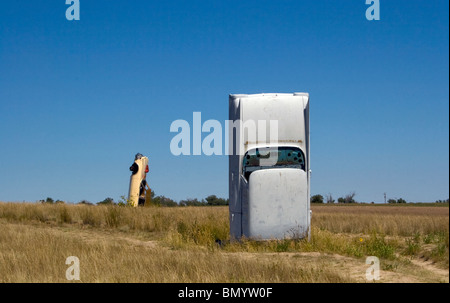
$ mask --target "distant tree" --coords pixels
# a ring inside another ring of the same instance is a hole
[[[179,203],[180,206],[205,206],[206,204],[206,202],[204,200],[200,201],[196,198],[194,199],[189,198],[185,200],[181,200]]]
[[[61,200],[59,200],[59,199],[55,201],[55,204],[65,204],[65,202]]]
[[[388,199],[388,201],[386,201],[390,204],[394,204],[397,203],[397,200],[393,199]]]
[[[322,195],[318,194],[311,197],[311,203],[323,203],[324,201],[324,197]]]
[[[164,196],[158,196],[151,200],[154,205],[170,207],[174,207],[178,206],[178,203],[177,203],[173,200]]]
[[[222,206],[229,205],[229,199],[219,198],[215,195],[211,195],[200,201],[196,198],[195,199],[189,198],[190,199],[181,200],[179,203],[180,206]]]
[[[355,192],[352,192],[348,194],[343,197],[338,198],[338,203],[357,203],[357,202],[354,198],[356,194]]]
[[[43,203],[54,204],[54,200],[52,198],[48,197],[44,200],[39,200],[40,203]]]
[[[94,204],[86,200],[83,200],[77,203],[78,204],[83,205],[87,205],[91,206],[94,205]]]
[[[354,199],[354,198],[356,194],[355,192],[352,192],[348,194],[344,197],[345,202],[343,203],[357,203]]]
[[[106,198],[102,201],[95,203],[98,205],[115,205],[115,203],[113,199],[108,197],[109,198]]]
[[[211,195],[205,198],[206,201],[206,205],[211,206],[228,205],[229,203],[229,201],[225,199],[221,198],[219,198],[215,195]]]
[[[326,203],[331,204],[335,203],[335,201],[332,196],[330,192],[326,197]]]
[[[157,196],[152,199],[152,204],[158,206],[160,206],[160,202],[161,198],[160,196]]]
[[[400,198],[399,199],[398,198],[396,202],[399,203],[407,203],[404,199]]]

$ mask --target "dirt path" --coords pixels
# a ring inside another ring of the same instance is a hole
[[[370,267],[365,262],[365,258],[356,258],[334,254],[328,254],[317,252],[292,252],[270,253],[230,252],[219,250],[213,253],[217,253],[245,259],[264,260],[272,258],[280,258],[300,263],[306,263],[322,264],[328,268],[332,268],[341,275],[348,276],[354,281],[363,283],[372,281],[366,281],[366,270]],[[423,259],[411,259],[410,263],[397,261],[381,261],[380,280],[375,282],[386,283],[409,283],[442,282],[449,283],[449,271],[438,267],[430,261],[426,261]],[[68,236],[77,238],[90,243],[96,243],[104,241],[110,243],[118,242],[132,246],[139,246],[150,250],[159,249],[170,249],[163,245],[157,237],[149,241],[148,236],[144,236],[137,234],[114,231],[95,229],[79,229],[63,227],[54,227],[50,228],[43,226],[34,226],[33,228],[45,230],[60,235],[65,234]],[[389,266],[390,270],[386,270]]]
[[[434,276],[442,278],[442,282],[449,283],[449,270],[446,270],[438,267],[430,260],[426,260],[423,258],[419,258],[421,259],[411,259],[411,263],[418,267],[419,267],[426,271],[431,272]]]
[[[341,274],[345,274],[357,282],[365,283],[370,282],[366,278],[366,270],[370,267],[365,262],[365,258],[355,258],[334,254],[328,254],[317,252],[293,252],[291,253],[284,252],[280,253],[235,253],[245,258],[269,258],[272,256],[282,256],[286,258],[294,258],[299,261],[304,263],[317,262],[325,263],[327,267],[332,267]],[[425,262],[421,260],[411,260],[411,265],[400,264],[394,262],[395,269],[391,270],[383,270],[383,262],[393,263],[389,261],[381,260],[380,268],[380,280],[373,282],[384,283],[416,283],[439,282],[449,282],[449,271],[444,270],[437,267],[430,262]]]

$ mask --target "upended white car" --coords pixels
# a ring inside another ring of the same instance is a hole
[[[309,137],[309,93],[296,93],[292,94],[273,94],[229,95],[229,120],[234,121],[233,126],[229,133],[229,145],[232,150],[229,157],[229,194],[230,234],[232,239],[246,238],[260,240],[310,237],[310,223],[311,219],[310,204],[310,161],[309,152],[310,148]]]

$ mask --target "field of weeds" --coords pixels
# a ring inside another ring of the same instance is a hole
[[[366,282],[366,256],[379,257],[381,270],[379,282],[449,282],[449,204],[439,207],[431,206],[357,205],[312,205],[312,241],[298,240],[248,241],[229,242],[228,207],[178,207],[174,208],[158,207],[133,208],[116,206],[54,205],[27,203],[0,203],[0,282],[66,282],[66,257],[75,256],[80,259],[80,282],[334,282]]]

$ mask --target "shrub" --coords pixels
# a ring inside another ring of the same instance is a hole
[[[322,195],[318,194],[311,197],[311,203],[323,203],[324,201],[324,199]]]
[[[86,200],[83,200],[81,201],[77,204],[86,205],[92,206],[94,204]]]
[[[108,197],[109,198],[105,198],[103,201],[97,202],[97,205],[114,205],[115,203],[113,199]]]

